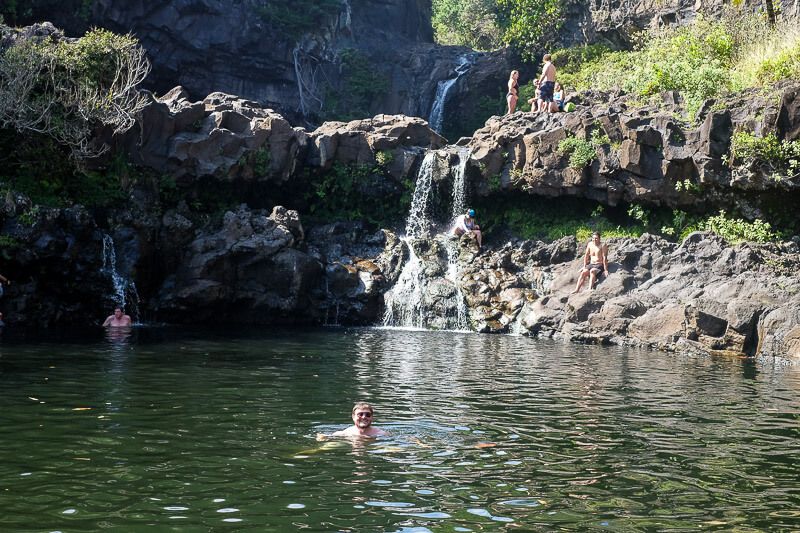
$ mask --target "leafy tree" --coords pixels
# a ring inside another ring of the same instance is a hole
[[[532,59],[537,49],[547,42],[560,26],[561,22],[563,0],[496,0],[498,7],[498,20],[503,33],[502,41],[520,50],[524,57]]]
[[[467,46],[477,50],[489,50],[497,48],[501,43],[501,34],[497,19],[497,3],[493,0],[433,0],[433,11],[432,22],[437,42],[448,45]]]

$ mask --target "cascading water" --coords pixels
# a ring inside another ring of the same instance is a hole
[[[440,81],[437,85],[436,93],[429,117],[428,121],[431,128],[438,133],[441,133],[444,121],[444,109],[448,94],[450,90],[462,75],[466,73],[472,65],[472,59],[468,56],[462,56],[458,58],[458,64],[455,69],[456,77],[451,79]]]
[[[395,285],[384,296],[385,304],[384,325],[417,328],[425,327],[422,311],[425,285],[422,262],[414,250],[413,240],[425,236],[430,228],[430,220],[428,214],[428,207],[433,181],[436,152],[431,150],[425,156],[419,170],[406,225],[406,235],[401,238],[409,253],[409,257]]]
[[[428,211],[436,167],[437,152],[432,151],[425,155],[419,171],[406,226],[406,236],[401,238],[408,251],[408,258],[395,285],[384,294],[385,310],[383,324],[387,326],[417,328],[425,328],[430,326],[426,305],[426,294],[438,292],[434,286],[437,280],[429,278],[426,272],[425,263],[415,247],[419,245],[421,239],[430,239],[443,246],[447,258],[446,279],[452,284],[453,296],[449,302],[443,302],[443,306],[448,315],[450,309],[455,309],[455,316],[438,316],[437,324],[447,329],[469,330],[466,303],[458,284],[458,244],[449,236],[448,231],[433,236],[429,235],[432,223]],[[465,206],[465,183],[464,176],[466,164],[469,158],[469,151],[465,149],[458,153],[459,165],[450,171],[453,181],[453,214],[463,213]]]
[[[448,269],[447,278],[454,284],[455,290],[453,303],[456,310],[456,320],[455,329],[462,330],[469,330],[468,313],[465,298],[458,282],[460,272],[458,260],[458,249],[456,241],[446,238],[445,243],[448,259]],[[470,149],[463,148],[458,151],[458,164],[453,173],[453,183],[451,215],[453,220],[466,211],[466,183],[465,179],[466,165],[470,156]]]
[[[130,303],[132,308],[126,311],[134,317],[138,317],[138,295],[135,284],[132,280],[128,280],[119,273],[117,269],[116,251],[112,237],[106,234],[103,237],[103,264],[102,271],[110,275],[114,291],[113,299],[118,306],[125,310],[128,293],[132,296]]]

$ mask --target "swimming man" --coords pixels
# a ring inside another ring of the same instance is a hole
[[[363,402],[357,402],[352,409],[352,414],[353,426],[347,428],[347,429],[335,432],[330,436],[334,437],[375,437],[388,435],[386,432],[372,425],[374,418],[374,409],[369,403]]]
[[[102,326],[105,327],[130,327],[132,324],[132,320],[130,316],[126,314],[124,314],[121,308],[116,307],[113,314],[106,318]]]

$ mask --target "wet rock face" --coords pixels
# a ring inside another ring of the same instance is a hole
[[[322,265],[315,259],[297,248],[298,242],[296,235],[302,235],[302,227],[290,220],[295,217],[278,207],[269,217],[264,211],[252,211],[243,206],[236,211],[226,212],[220,228],[199,231],[189,246],[177,271],[164,282],[155,310],[168,321],[179,322],[222,320],[243,323],[314,323],[314,307],[311,295],[322,277]]]
[[[6,240],[3,247],[5,258],[2,274],[12,282],[5,286],[0,306],[7,324],[25,323],[46,326],[54,324],[84,324],[103,319],[111,313],[115,304],[111,277],[103,268],[103,236],[86,210],[81,207],[62,209],[33,207],[26,198],[9,193],[0,211],[3,235]]]
[[[574,113],[541,114],[523,113],[490,119],[470,140],[472,175],[479,174],[478,190],[489,193],[488,183],[499,175],[503,190],[519,190],[543,196],[576,196],[596,200],[609,205],[629,202],[683,209],[736,208],[755,217],[775,198],[800,197],[800,182],[794,179],[774,179],[774,170],[765,163],[728,167],[733,131],[751,131],[760,136],[775,132],[787,140],[798,134],[797,127],[800,85],[795,82],[784,82],[775,88],[783,96],[779,99],[760,97],[754,90],[732,98],[718,111],[706,110],[697,124],[689,124],[674,118],[681,110],[680,104],[667,104],[663,107],[629,108],[627,96],[620,93],[587,93],[580,96],[581,104]],[[572,168],[569,154],[559,151],[560,142],[572,135],[590,145],[596,157],[584,167]],[[680,100],[673,94],[672,102]]]

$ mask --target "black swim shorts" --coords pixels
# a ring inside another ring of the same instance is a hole
[[[545,102],[553,102],[553,97],[555,82],[551,81],[546,81],[540,85],[540,99]]]

